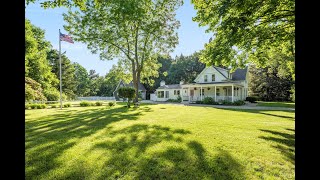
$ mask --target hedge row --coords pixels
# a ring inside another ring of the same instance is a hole
[[[240,106],[245,104],[246,103],[242,100],[239,100],[232,102],[224,100],[219,102],[214,101],[212,97],[206,97],[201,101],[196,101],[196,104],[201,104],[216,105],[231,105]]]

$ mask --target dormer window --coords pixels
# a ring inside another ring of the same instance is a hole
[[[208,82],[208,76],[206,75],[204,75],[204,82]]]
[[[212,74],[212,81],[215,81],[215,74]]]

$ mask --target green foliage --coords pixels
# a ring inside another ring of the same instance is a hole
[[[69,103],[65,103],[67,104],[63,104],[63,107],[68,108],[66,107],[71,107],[71,104]]]
[[[275,60],[269,61],[269,65],[263,68],[258,68],[254,66],[250,66],[249,71],[250,78],[249,85],[249,96],[256,96],[260,99],[264,101],[291,101],[290,97],[292,93],[292,89],[294,86],[294,81],[292,78],[292,74],[288,71],[283,72],[279,70],[279,66],[281,66],[281,60],[273,59]]]
[[[205,97],[203,100],[203,104],[213,104],[214,102],[213,98],[211,97]]]
[[[74,76],[76,83],[76,89],[75,94],[78,96],[83,97],[89,95],[90,89],[90,82],[89,75],[86,69],[78,63],[73,63],[73,64],[75,71],[75,76]]]
[[[205,44],[205,48],[201,53],[200,60],[208,65],[215,65],[232,66],[232,68],[243,67],[248,62],[254,62],[256,65],[265,63],[269,60],[264,58],[261,55],[269,53],[269,49],[276,48],[286,52],[290,58],[285,62],[292,65],[294,61],[295,51],[295,1],[291,0],[276,0],[270,1],[260,0],[248,1],[236,0],[232,1],[218,0],[206,1],[208,0],[191,0],[198,15],[192,19],[200,24],[198,25],[208,27],[207,32],[213,32],[213,39],[209,43]]]
[[[82,101],[81,103],[80,101],[80,106],[83,107],[91,106],[91,103],[87,101]]]
[[[236,100],[238,101],[234,101],[232,105],[241,106],[241,105],[245,105],[245,102],[242,100]]]
[[[95,105],[98,106],[102,106],[104,104],[101,102],[95,102]]]
[[[48,89],[44,90],[44,94],[48,101],[58,101],[60,98],[60,93],[57,89],[53,88]]]
[[[47,108],[47,105],[45,104],[29,104],[29,107],[32,109],[43,109]]]
[[[77,89],[77,82],[75,76],[75,68],[68,57],[63,53],[61,54],[61,58],[62,82],[62,86],[63,92],[67,95],[68,99],[74,99],[75,97],[75,93]],[[47,57],[51,66],[52,70],[52,72],[57,76],[55,77],[60,77],[60,70],[59,53],[56,49],[52,49],[47,53]],[[56,84],[56,89],[60,89],[60,84]]]
[[[25,99],[26,101],[35,100],[43,101],[47,100],[45,96],[43,94],[43,89],[41,88],[41,84],[32,79],[28,77],[25,77]]]
[[[257,103],[255,102],[259,100],[260,99],[256,96],[248,96],[247,98],[246,96],[246,101],[249,101],[251,103]]]
[[[177,99],[169,99],[165,102],[182,102]]]
[[[120,98],[126,98],[128,100],[127,105],[127,107],[130,107],[130,101],[136,96],[135,91],[135,89],[131,87],[122,87],[118,89],[118,93]]]
[[[226,100],[223,100],[219,102],[219,104],[226,105],[232,105],[234,104],[230,101]]]
[[[178,94],[177,101],[179,102],[183,101],[182,100],[181,96],[179,95]]]
[[[47,55],[46,54],[49,48],[51,48],[51,44],[43,38],[45,38],[44,34],[44,30],[41,29],[31,24],[30,20],[25,19],[25,67],[26,71],[25,72],[25,76],[30,78],[41,84],[42,89],[48,89],[57,85],[58,81],[57,77],[51,72],[51,68],[47,59]]]
[[[25,104],[25,109],[30,109],[30,104]]]
[[[198,100],[194,103],[199,104],[203,104],[203,101]]]
[[[111,102],[108,102],[109,107],[115,106],[116,104],[116,102],[109,101]]]
[[[138,101],[142,101],[142,98],[138,98]]]
[[[55,108],[59,106],[55,104],[54,104],[50,106],[52,107],[50,108]]]

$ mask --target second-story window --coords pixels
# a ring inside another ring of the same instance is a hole
[[[215,74],[212,74],[212,81],[215,81]]]
[[[206,75],[204,75],[204,82],[207,82],[208,80],[208,76]]]

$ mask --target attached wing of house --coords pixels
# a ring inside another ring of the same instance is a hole
[[[212,97],[216,101],[229,101],[233,102],[237,100],[243,100],[247,97],[248,89],[248,67],[241,69],[237,69],[232,73],[230,73],[230,70],[214,66],[209,66],[204,69],[196,78],[193,83],[187,84],[180,82],[180,84],[166,85],[164,81],[156,91],[156,101],[166,101],[169,99],[175,99],[179,96],[181,96],[183,101],[191,102],[196,101],[202,100],[206,97]]]

